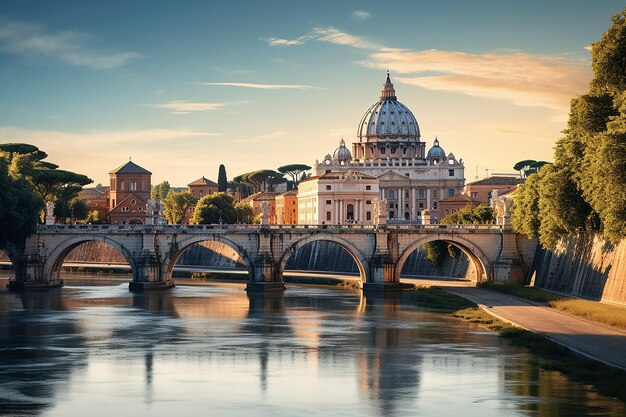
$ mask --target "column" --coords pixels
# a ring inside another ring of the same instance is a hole
[[[398,205],[397,212],[397,219],[400,220],[404,219],[403,197],[403,192],[402,188],[398,188],[397,205]]]
[[[334,219],[334,224],[338,224],[340,223],[339,218],[340,220],[339,207],[340,207],[339,200],[334,199],[333,201],[334,203],[334,216],[333,221]]]
[[[426,193],[426,197],[427,201],[426,205],[426,209],[430,211],[431,209],[431,189],[429,188],[427,188]]]
[[[416,215],[416,208],[417,204],[416,203],[416,190],[413,186],[411,189],[411,200],[410,204],[411,212],[411,221],[416,220],[417,216]]]

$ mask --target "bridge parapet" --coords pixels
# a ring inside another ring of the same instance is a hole
[[[243,259],[249,270],[249,289],[280,290],[284,288],[282,273],[289,256],[303,246],[315,241],[331,241],[341,246],[351,254],[358,266],[364,288],[390,289],[398,287],[402,266],[410,254],[425,243],[440,240],[456,245],[467,254],[475,268],[477,280],[513,280],[523,276],[523,266],[530,261],[529,249],[532,245],[519,245],[519,236],[501,225],[425,225],[393,224],[373,226],[355,225],[250,225],[246,224],[180,225],[40,225],[36,234],[29,237],[22,258],[12,260],[16,266],[16,280],[21,282],[17,287],[60,285],[60,268],[67,254],[78,245],[90,241],[101,241],[112,245],[126,257],[133,273],[132,289],[166,288],[173,285],[172,271],[179,256],[192,245],[204,241],[215,241],[227,246]]]

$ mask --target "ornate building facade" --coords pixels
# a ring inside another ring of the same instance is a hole
[[[357,128],[357,140],[352,146],[352,152],[347,148],[343,138],[332,155],[328,154],[320,161],[316,161],[314,168],[318,177],[331,172],[360,172],[378,179],[379,191],[378,200],[386,200],[387,220],[391,223],[422,223],[422,212],[429,211],[431,221],[436,222],[440,219],[439,201],[462,192],[465,180],[463,162],[450,153],[446,154],[436,137],[432,146],[426,153],[426,143],[421,140],[420,127],[413,113],[403,104],[397,100],[396,92],[388,74],[379,99],[366,111]],[[347,213],[347,208],[342,206],[342,213]],[[347,219],[340,218],[340,223]]]
[[[151,188],[151,172],[143,168],[131,161],[110,172],[109,211],[109,219],[111,224],[152,224],[153,218],[153,209],[149,203]]]

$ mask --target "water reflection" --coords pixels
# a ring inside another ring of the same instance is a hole
[[[70,285],[57,291],[22,295],[0,292],[0,415],[83,416],[86,408],[93,417],[116,415],[206,415],[208,410],[221,416],[366,415],[386,416],[419,415],[514,416],[625,415],[624,404],[598,395],[587,387],[576,384],[556,372],[542,370],[525,350],[510,345],[493,334],[444,314],[417,309],[408,294],[363,295],[348,290],[290,286],[285,294],[245,294],[241,285],[180,286],[165,292],[129,293],[126,284],[111,282],[109,286]]]

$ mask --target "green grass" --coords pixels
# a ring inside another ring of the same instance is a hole
[[[549,307],[574,315],[605,324],[621,328],[626,329],[626,307],[605,304],[595,301],[585,300],[558,294],[547,292],[536,288],[513,284],[498,284],[488,283],[480,285],[481,287],[515,296],[537,302],[544,303]]]
[[[562,346],[542,335],[519,328],[505,321],[496,318],[469,301],[438,288],[430,287],[416,287],[413,296],[418,305],[430,308],[448,311],[454,316],[482,326],[508,340],[513,344],[527,348],[533,355],[537,364],[544,369],[557,371],[565,375],[574,381],[587,385],[591,385],[601,394],[619,399],[626,402],[626,372],[610,367],[575,354],[567,348]],[[529,293],[525,290],[530,289],[535,301],[543,302],[558,299],[557,295],[530,288],[526,288],[522,293]],[[517,288],[507,288],[510,294],[516,295],[520,293]]]

